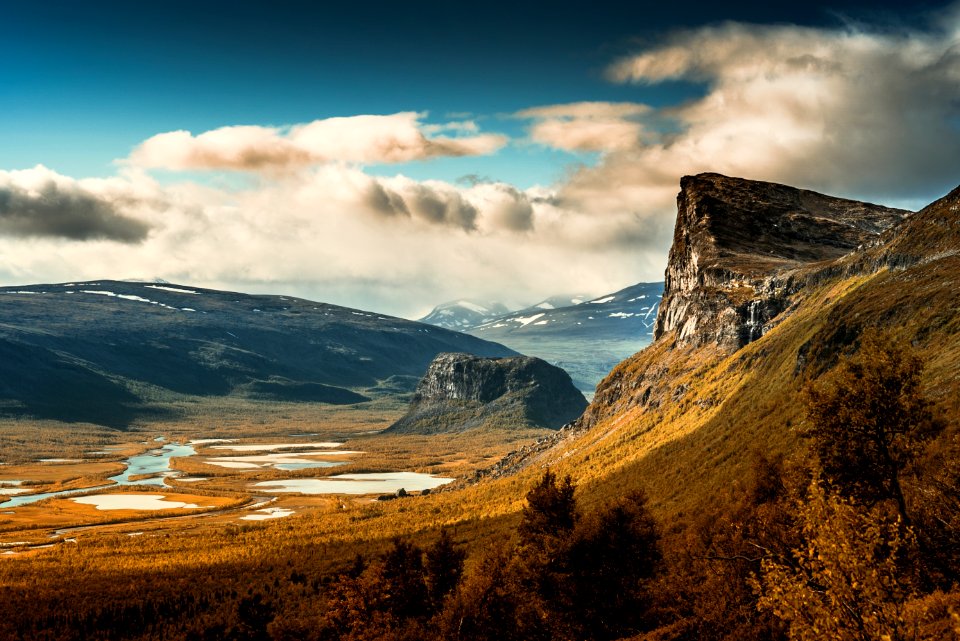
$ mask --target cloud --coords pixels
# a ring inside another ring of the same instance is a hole
[[[928,31],[879,32],[862,30],[728,24],[674,33],[657,46],[615,62],[607,72],[613,81],[652,85],[672,79],[701,83],[705,92],[698,99],[640,114],[646,122],[669,122],[669,127],[646,127],[632,145],[611,146],[597,166],[580,168],[559,189],[559,198],[566,206],[589,211],[635,211],[644,216],[673,217],[678,178],[683,175],[706,171],[789,183],[842,195],[896,201],[930,197],[955,185],[960,172],[960,44],[956,19]],[[567,150],[576,144],[576,129],[560,130],[533,131],[539,140]],[[551,107],[538,110],[549,118]],[[551,108],[561,114],[565,106]]]
[[[529,121],[533,140],[565,150],[598,152],[595,165],[574,167],[557,184],[526,189],[469,175],[458,183],[366,174],[361,165],[496,151],[506,139],[479,134],[474,115],[447,116],[454,122],[426,126],[415,113],[324,120],[286,128],[229,127],[198,134],[172,132],[151,138],[136,149],[121,175],[98,181],[52,176],[56,188],[43,188],[45,173],[29,184],[23,172],[0,173],[0,191],[34,203],[63,202],[67,193],[86,203],[82,221],[133,221],[132,232],[41,232],[25,244],[0,216],[0,279],[18,283],[134,275],[255,292],[288,292],[319,300],[413,317],[440,301],[471,296],[526,304],[555,292],[582,290],[600,294],[661,276],[676,216],[675,200],[681,175],[710,171],[793,184],[840,195],[886,201],[928,199],[954,186],[960,175],[960,73],[957,19],[929,31],[880,31],[729,24],[675,33],[609,67],[612,80],[646,87],[673,80],[696,83],[703,93],[684,103],[652,107],[637,103],[583,102],[535,107],[514,114]],[[158,184],[145,168],[256,170],[257,181]],[[124,243],[63,242],[87,233],[129,241]],[[59,222],[58,216],[43,213],[37,218]]]
[[[650,107],[636,103],[580,102],[574,103],[536,107],[517,112],[516,117],[536,120],[530,129],[531,138],[538,143],[569,151],[611,151],[631,148],[639,144],[643,137],[644,127],[638,118],[652,111]]]
[[[76,181],[77,188],[118,208],[127,207],[152,230],[139,244],[66,242],[60,237],[40,237],[29,243],[0,234],[0,280],[10,283],[51,282],[100,278],[157,277],[176,282],[254,292],[285,292],[343,305],[414,317],[441,301],[468,295],[527,304],[552,292],[578,290],[605,293],[637,280],[637,274],[661,268],[643,249],[651,240],[641,237],[650,230],[627,215],[592,216],[558,205],[552,189],[521,190],[508,184],[492,182],[456,185],[440,181],[417,181],[405,176],[374,177],[355,167],[333,164],[227,189],[189,181],[161,184],[136,171],[101,181]]]
[[[147,223],[124,214],[121,210],[137,203],[129,194],[98,194],[72,179],[58,174],[42,166],[31,169],[19,171],[0,171],[0,236],[67,239],[76,241],[107,240],[125,243],[138,243],[146,238],[150,228]]]
[[[141,143],[131,154],[130,161],[134,166],[175,170],[197,170],[216,169],[261,172],[281,172],[330,162],[369,163],[397,163],[438,157],[483,155],[495,152],[507,142],[506,137],[498,134],[482,134],[454,137],[428,135],[441,131],[476,133],[475,122],[457,122],[439,126],[420,125],[421,113],[404,112],[391,115],[364,115],[323,119],[286,128],[254,126],[228,126],[194,135],[187,131],[176,131],[156,135]]]

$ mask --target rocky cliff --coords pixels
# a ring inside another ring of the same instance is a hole
[[[587,405],[585,398],[575,387],[566,371],[533,357],[483,358],[461,353],[445,353],[435,357],[417,387],[408,413],[386,431],[398,433],[432,433],[462,431],[482,427],[528,428],[533,427],[557,429],[580,416]]]
[[[806,377],[817,375],[855,342],[863,326],[947,326],[955,306],[945,302],[958,295],[955,277],[938,274],[950,261],[960,261],[960,189],[917,213],[828,196],[783,185],[708,174],[683,177],[678,198],[678,214],[653,344],[619,364],[599,385],[591,404],[574,424],[517,451],[477,477],[508,475],[534,464],[551,465],[566,459],[568,446],[581,454],[613,446],[599,443],[623,443],[638,439],[655,448],[671,441],[663,456],[681,446],[671,440],[690,435],[694,430],[714,422],[727,445],[701,444],[734,459],[744,448],[741,431],[753,431],[786,442],[792,432],[784,424],[796,419],[798,387]],[[773,401],[752,391],[766,389],[759,381],[778,381],[771,388],[789,390]],[[753,423],[742,417],[756,411],[771,411]],[[773,326],[782,326],[777,338],[765,335]],[[658,459],[658,471],[678,463]],[[704,454],[690,445],[690,462]],[[755,372],[761,366],[768,369],[759,379]],[[751,379],[753,388],[739,388]],[[744,411],[738,403],[754,404]],[[942,303],[926,304],[940,296]]]
[[[802,285],[797,276],[814,265],[836,259],[876,240],[880,234],[902,220],[910,212],[815,193],[779,184],[734,178],[711,173],[683,177],[678,198],[678,218],[665,276],[665,288],[655,327],[655,340],[675,331],[678,343],[698,346],[716,342],[725,351],[734,351],[760,337],[769,327],[770,322],[790,305],[790,295]]]

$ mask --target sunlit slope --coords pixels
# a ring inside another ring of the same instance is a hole
[[[645,487],[660,515],[683,513],[709,503],[718,491],[744,476],[754,453],[804,455],[799,433],[804,417],[800,392],[806,381],[828,369],[840,353],[850,350],[865,327],[884,327],[915,346],[927,364],[924,376],[925,392],[938,402],[948,420],[955,423],[960,407],[960,215],[960,194],[955,192],[880,235],[875,242],[838,259],[791,268],[785,310],[770,321],[762,337],[735,351],[714,341],[678,341],[674,331],[663,334],[656,343],[619,365],[601,384],[577,431],[555,445],[512,463],[528,475],[548,464],[584,483],[594,498],[607,497],[634,487]]]

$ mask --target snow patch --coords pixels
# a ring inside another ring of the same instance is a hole
[[[613,295],[589,301],[592,304],[601,304],[613,301],[616,297]]]
[[[145,288],[168,291],[177,293],[192,294],[200,294],[197,291],[179,288],[167,286],[155,285],[145,285]]]
[[[541,313],[526,317],[517,317],[510,319],[520,324],[521,326],[525,326],[541,318],[545,313]]]

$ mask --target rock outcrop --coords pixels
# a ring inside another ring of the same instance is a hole
[[[443,353],[434,359],[418,385],[408,413],[385,431],[396,433],[427,433],[456,432],[483,427],[527,428],[534,427],[557,429],[579,417],[587,405],[586,399],[575,387],[565,371],[540,359],[530,357],[484,358],[462,353]]]
[[[682,178],[675,232],[665,275],[665,288],[655,327],[655,340],[674,331],[679,343],[697,346],[714,342],[731,353],[763,335],[772,320],[789,306],[789,294],[799,286],[795,278],[798,272],[813,265],[838,258],[876,240],[880,234],[902,220],[911,212],[824,195],[779,184],[735,178],[710,173]]]

